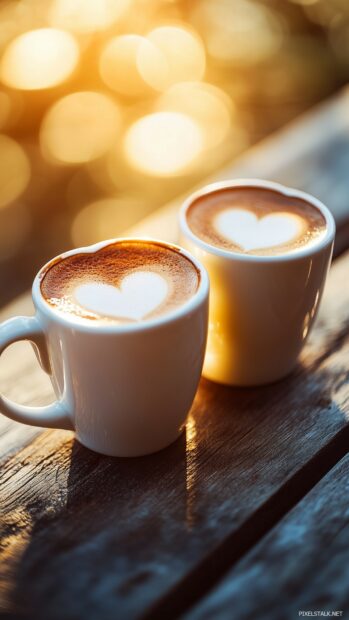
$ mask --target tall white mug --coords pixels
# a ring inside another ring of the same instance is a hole
[[[207,333],[209,283],[206,271],[188,252],[170,244],[160,243],[181,252],[196,266],[200,279],[198,289],[192,297],[180,306],[161,316],[135,323],[111,324],[97,324],[78,321],[69,315],[54,310],[43,298],[40,288],[41,277],[51,263],[77,253],[93,253],[117,240],[111,240],[89,247],[76,249],[61,255],[43,267],[35,278],[32,291],[36,314],[32,317],[16,317],[0,325],[0,353],[13,342],[27,339],[33,343],[42,367],[50,376],[58,400],[47,407],[29,407],[16,404],[0,395],[0,411],[14,420],[31,425],[75,430],[77,439],[85,446],[103,454],[114,456],[137,456],[160,450],[175,440],[181,432],[196,392],[202,369]]]
[[[281,379],[293,369],[313,323],[320,303],[331,258],[335,231],[335,223],[330,211],[317,199],[303,192],[285,187],[279,184],[255,179],[244,179],[212,184],[190,196],[184,203],[180,213],[181,245],[190,251],[206,268],[209,274],[211,287],[210,300],[208,341],[203,373],[209,379],[226,384],[241,386],[261,385]],[[302,199],[314,206],[322,213],[326,221],[326,234],[315,243],[288,254],[264,256],[238,253],[219,248],[204,241],[193,233],[187,222],[187,212],[192,203],[199,198],[225,188],[245,186],[271,189],[283,195]]]

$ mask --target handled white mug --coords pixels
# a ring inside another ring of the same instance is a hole
[[[79,322],[69,315],[54,310],[43,298],[40,288],[41,276],[52,263],[78,253],[92,253],[118,240],[110,240],[95,245],[66,252],[43,267],[34,280],[32,293],[36,314],[32,317],[16,317],[0,325],[0,353],[13,342],[29,339],[34,345],[42,368],[49,374],[58,400],[47,407],[30,407],[16,404],[0,395],[0,411],[14,420],[31,425],[75,430],[77,439],[85,446],[103,454],[114,456],[137,456],[160,450],[174,441],[181,432],[196,392],[201,373],[205,350],[207,331],[209,282],[205,269],[188,252],[170,244],[158,242],[185,255],[197,268],[200,278],[198,289],[191,298],[178,307],[161,316],[135,323],[111,324],[98,324]]]
[[[210,300],[208,341],[203,373],[208,378],[221,383],[240,386],[261,385],[281,379],[293,369],[314,321],[321,298],[332,254],[335,231],[335,223],[330,211],[317,199],[303,192],[285,187],[276,183],[254,179],[243,179],[212,184],[190,196],[183,204],[180,215],[181,245],[190,251],[206,268],[209,274],[211,287]],[[288,254],[264,256],[233,252],[211,245],[194,234],[187,222],[187,212],[192,203],[203,196],[226,188],[247,187],[270,189],[283,195],[302,199],[314,206],[322,213],[326,221],[326,233],[314,245],[306,246]]]

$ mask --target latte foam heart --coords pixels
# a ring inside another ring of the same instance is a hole
[[[302,233],[304,226],[303,220],[300,216],[282,212],[272,213],[260,218],[250,211],[237,208],[222,210],[214,220],[214,224],[218,232],[229,241],[238,245],[246,251],[270,248],[285,244],[293,241]]]
[[[78,303],[87,310],[94,313],[115,318],[136,320],[140,320],[157,308],[165,299],[168,292],[168,285],[165,279],[157,273],[137,271],[128,275],[123,279],[119,288],[113,285],[109,284],[93,282],[82,284],[76,288],[74,295]]]

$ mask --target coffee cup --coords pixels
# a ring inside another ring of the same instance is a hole
[[[208,340],[203,372],[205,377],[221,383],[239,386],[261,385],[281,379],[294,368],[315,319],[322,295],[331,258],[335,233],[335,223],[330,211],[317,199],[303,192],[274,183],[255,179],[244,179],[212,184],[190,196],[183,205],[180,214],[181,245],[193,254],[207,269],[211,284]]]
[[[4,397],[0,396],[0,411],[14,420],[30,425],[74,430],[79,441],[88,448],[110,456],[136,456],[158,451],[173,442],[180,434],[196,392],[201,373],[206,343],[209,286],[207,273],[200,263],[186,251],[174,245],[153,240],[117,239],[66,252],[48,263],[38,272],[33,284],[32,293],[36,314],[32,317],[16,317],[0,325],[0,353],[12,343],[22,340],[32,341],[42,368],[50,375],[57,401],[45,407],[30,407],[16,404]]]

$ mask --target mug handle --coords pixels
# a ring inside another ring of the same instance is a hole
[[[69,430],[73,430],[73,425],[69,413],[61,401],[56,401],[47,406],[38,407],[26,406],[14,403],[0,394],[0,412],[4,414],[13,420],[24,424],[42,427],[57,428]],[[13,343],[23,340],[27,340],[31,342],[35,345],[42,368],[49,374],[51,373],[45,335],[37,317],[16,317],[3,323],[0,327],[0,356],[5,349]]]

